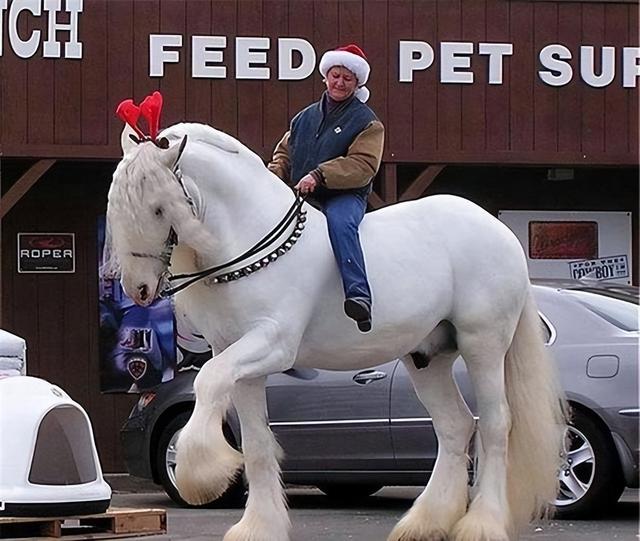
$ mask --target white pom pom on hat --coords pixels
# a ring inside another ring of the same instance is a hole
[[[364,86],[369,78],[370,70],[370,66],[363,51],[356,44],[350,44],[339,48],[325,52],[320,60],[319,69],[322,76],[326,78],[328,71],[335,66],[342,66],[353,72],[358,81],[358,87],[355,93],[356,97],[362,102],[366,102],[370,95],[369,90]]]

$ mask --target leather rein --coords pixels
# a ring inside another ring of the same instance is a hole
[[[241,263],[243,267],[234,271],[219,274],[209,279],[211,284],[225,283],[237,280],[264,268],[290,250],[300,237],[305,226],[306,216],[307,211],[302,208],[305,198],[296,192],[294,202],[281,220],[274,228],[255,244],[242,254],[226,263],[195,272],[172,275],[167,271],[166,279],[169,283],[179,281],[183,283],[162,290],[159,295],[165,299],[185,289],[198,281]],[[163,251],[159,256],[137,253],[130,254],[138,257],[155,257],[168,265],[170,261],[172,250],[179,240],[172,226]],[[251,261],[247,262],[252,257],[273,245],[285,232],[290,225],[295,222],[295,228],[291,235],[267,254]]]

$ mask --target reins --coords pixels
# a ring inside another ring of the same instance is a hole
[[[295,200],[282,219],[274,228],[255,244],[241,255],[226,263],[195,272],[168,276],[168,282],[186,280],[181,284],[163,290],[160,294],[164,298],[169,297],[202,279],[245,261],[271,245],[276,241],[295,220],[296,225],[292,234],[282,243],[268,254],[246,264],[240,269],[213,277],[210,283],[226,283],[249,275],[263,268],[291,249],[301,235],[305,225],[307,211],[301,208],[306,198],[296,192]]]

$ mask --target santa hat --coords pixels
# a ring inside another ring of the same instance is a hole
[[[355,93],[356,97],[362,102],[366,102],[370,96],[370,92],[365,85],[368,79],[370,72],[370,66],[363,51],[356,44],[350,44],[339,48],[325,52],[320,60],[319,69],[322,76],[326,78],[328,71],[335,66],[342,66],[353,72],[358,81],[358,87]]]

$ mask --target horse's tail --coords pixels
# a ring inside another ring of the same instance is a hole
[[[505,369],[507,399],[510,407],[512,424],[508,445],[508,493],[513,524],[518,529],[532,520],[548,513],[558,491],[557,473],[560,466],[562,443],[566,426],[567,406],[559,381],[555,364],[546,350],[544,343],[541,324],[532,292],[530,290],[519,320],[513,340],[506,356]]]

